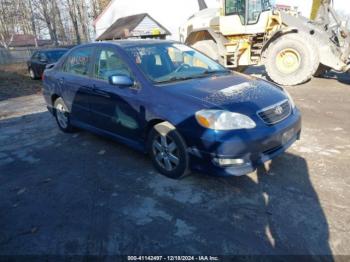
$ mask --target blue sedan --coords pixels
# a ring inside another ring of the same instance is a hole
[[[172,178],[179,178],[193,170],[222,175],[237,176],[244,175],[254,171],[259,165],[281,154],[287,149],[300,137],[301,127],[301,116],[287,90],[266,81],[229,71],[216,62],[190,47],[176,42],[155,40],[138,40],[136,41],[119,41],[95,43],[78,46],[71,50],[52,68],[45,71],[43,93],[49,110],[57,120],[58,127],[65,132],[72,132],[76,128],[84,129],[113,139],[149,154],[155,168],[161,173]]]

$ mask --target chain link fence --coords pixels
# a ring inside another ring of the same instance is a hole
[[[5,65],[9,64],[22,63],[27,61],[32,55],[35,51],[39,50],[57,48],[67,48],[69,49],[75,46],[73,45],[68,46],[64,45],[66,46],[55,47],[45,46],[47,47],[34,48],[36,47],[16,48],[6,49],[0,47],[0,65]]]
[[[26,62],[37,49],[33,48],[24,48],[8,49],[0,48],[0,64],[4,65],[8,64],[21,63]]]

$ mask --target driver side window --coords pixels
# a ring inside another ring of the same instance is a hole
[[[125,75],[132,78],[132,76],[128,67],[125,63],[114,50],[108,49],[102,49],[98,52],[96,62],[94,69],[94,77],[98,79],[108,81],[109,76],[118,75]]]
[[[245,23],[245,16],[246,18],[245,11],[245,0],[226,0],[225,3],[225,14],[226,16],[231,15],[237,15],[241,18],[240,19],[243,26]]]

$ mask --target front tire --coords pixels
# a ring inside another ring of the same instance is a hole
[[[37,80],[38,78],[36,75],[36,74],[32,68],[29,68],[28,72],[31,79],[33,80]]]
[[[173,179],[177,179],[182,177],[189,173],[189,157],[187,151],[187,147],[182,137],[179,133],[174,126],[167,122],[163,122],[154,126],[149,135],[148,144],[149,154],[151,158],[153,164],[156,169],[162,174],[168,177]]]
[[[58,126],[63,132],[68,133],[75,131],[70,123],[70,113],[67,106],[62,98],[57,98],[54,103],[54,109],[55,113],[54,113],[56,121],[58,125]]]
[[[297,33],[299,34],[294,33],[282,36],[269,45],[265,55],[265,64],[267,73],[269,78],[276,83],[281,85],[288,86],[298,85],[306,82],[312,78],[316,71],[319,65],[319,58],[317,49],[312,46],[312,39],[307,34]]]

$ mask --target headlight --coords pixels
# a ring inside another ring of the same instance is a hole
[[[200,125],[206,128],[220,131],[227,130],[248,129],[252,129],[256,127],[255,123],[252,119],[245,115],[222,110],[200,110],[195,115],[197,120]]]
[[[284,89],[284,91],[288,98],[290,102],[291,106],[294,111],[295,108],[295,104],[293,99],[287,90]]]

